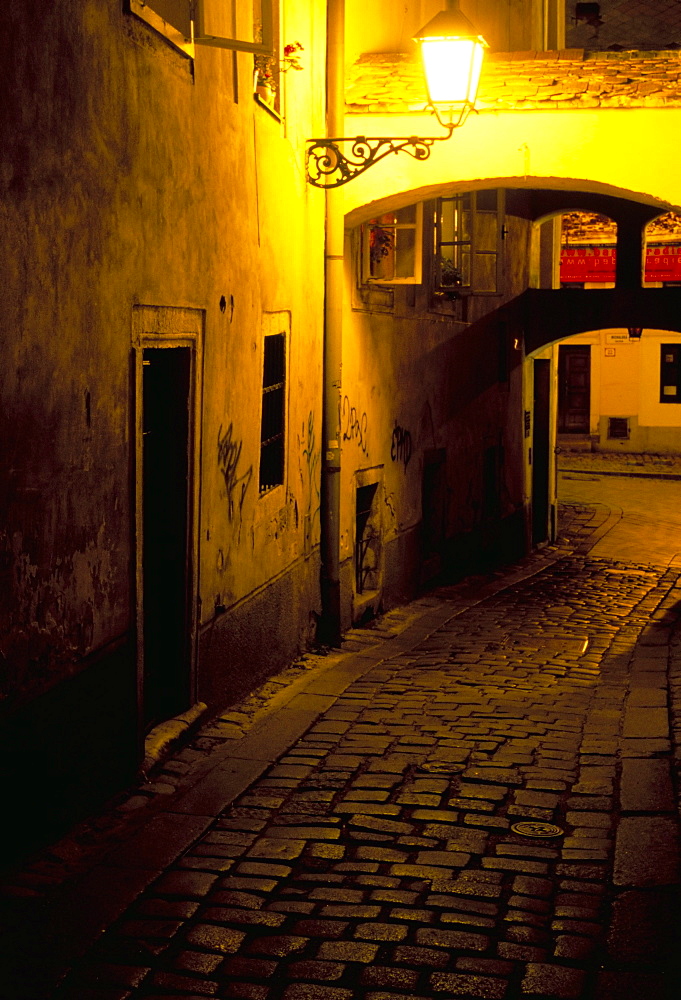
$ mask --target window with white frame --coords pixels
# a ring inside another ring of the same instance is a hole
[[[497,189],[462,193],[438,199],[435,212],[434,231],[435,281],[436,289],[457,291],[464,294],[495,295],[502,292],[504,220],[504,190]]]
[[[404,284],[419,284],[421,280],[422,258],[422,204],[419,203],[387,212],[370,220],[361,227],[361,257],[362,269],[361,278],[363,282],[389,285]]]
[[[129,10],[144,21],[161,34],[177,48],[190,56],[194,55],[192,24],[192,0],[128,0]]]
[[[149,24],[175,46],[193,57],[195,44],[265,55],[271,54],[275,49],[273,41],[273,24],[278,7],[278,0],[253,0],[249,5],[237,0],[123,0],[124,8]]]

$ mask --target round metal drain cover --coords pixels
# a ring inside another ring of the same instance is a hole
[[[551,823],[535,821],[524,821],[512,825],[511,830],[521,836],[539,838],[551,838],[563,835],[564,831],[559,827]]]

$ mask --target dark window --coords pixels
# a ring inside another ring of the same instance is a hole
[[[661,344],[660,386],[660,403],[681,403],[681,344]]]
[[[264,337],[264,356],[263,377],[259,485],[260,493],[283,483],[284,471],[285,362],[285,335],[281,333]]]
[[[378,589],[378,549],[380,542],[380,534],[373,520],[375,514],[374,503],[378,487],[378,482],[369,485],[358,487],[356,491],[356,524],[355,547],[356,592],[360,594]]]
[[[608,421],[608,438],[613,439],[629,439],[629,422],[628,418],[610,417]]]

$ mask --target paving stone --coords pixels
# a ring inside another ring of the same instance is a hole
[[[215,926],[211,924],[197,924],[188,931],[186,937],[187,943],[211,951],[215,951],[223,953],[232,953],[238,950],[246,935],[243,931],[222,927]]]
[[[678,903],[676,887],[667,889],[628,890],[619,895],[613,902],[607,945],[610,956],[615,962],[649,964],[658,967],[670,950],[677,947]]]
[[[627,759],[623,761],[620,791],[620,803],[622,810],[640,812],[660,812],[673,811],[675,804],[669,762],[665,760],[645,759]]]
[[[294,840],[298,838],[305,840],[337,840],[340,835],[339,829],[334,827],[318,826],[270,826],[268,829],[268,839],[285,839]]]
[[[373,986],[394,987],[401,990],[415,987],[419,978],[419,973],[414,970],[384,966],[372,965],[362,969],[360,980],[362,985]]]
[[[413,824],[376,817],[363,814],[354,814],[349,821],[350,825],[360,828],[387,834],[410,834],[414,832],[414,828]]]
[[[406,945],[397,945],[393,952],[394,961],[400,962],[420,968],[444,968],[449,962],[449,954],[445,951],[434,948]]]
[[[318,984],[297,983],[288,985],[282,995],[283,1000],[351,1000],[354,991],[345,988],[326,986]]]
[[[470,854],[454,850],[441,851],[429,850],[419,851],[416,857],[416,864],[421,865],[434,865],[446,867],[464,867],[470,860]]]
[[[510,767],[499,767],[492,766],[488,767],[470,767],[462,773],[461,777],[465,780],[494,783],[505,786],[522,784],[522,777],[517,769]]]
[[[663,708],[645,708],[634,706],[628,706],[625,713],[624,720],[623,737],[663,738],[667,737],[669,732],[669,723],[667,710]]]
[[[583,971],[564,966],[529,962],[521,986],[521,991],[526,995],[536,995],[554,1000],[581,1000],[586,975]]]
[[[429,978],[432,989],[435,993],[444,992],[451,996],[459,996],[469,998],[490,998],[490,1000],[500,1000],[507,995],[507,984],[504,980],[487,976],[472,974],[444,973],[432,973]]]
[[[200,996],[215,996],[219,988],[219,983],[206,980],[199,980],[193,977],[171,972],[159,971],[153,974],[152,981],[153,985],[160,988],[164,991],[186,994],[190,992]]]
[[[307,945],[309,938],[296,935],[270,935],[255,938],[249,942],[246,950],[250,954],[260,954],[278,957],[283,957],[301,950]]]
[[[286,973],[290,979],[332,981],[339,979],[343,976],[346,966],[342,963],[338,963],[310,960],[312,959],[293,962],[286,968]]]
[[[252,858],[263,858],[275,860],[290,860],[298,857],[302,852],[305,846],[305,840],[285,839],[281,839],[267,836],[260,839],[249,849],[247,857]]]
[[[502,801],[509,792],[509,788],[492,783],[488,785],[480,784],[463,784],[460,788],[458,793],[459,797],[466,799],[470,798],[475,799],[492,800],[498,802]]]
[[[372,962],[378,951],[378,945],[362,941],[324,941],[319,947],[317,955],[320,960],[325,960],[345,962],[358,962],[367,963]]]
[[[677,884],[679,877],[679,858],[678,825],[674,817],[662,816],[622,817],[617,827],[613,881],[618,886],[655,886]]]
[[[380,907],[366,904],[328,904],[323,906],[320,911],[320,916],[324,917],[341,918],[353,918],[374,919],[378,917],[380,913]]]
[[[500,941],[497,946],[497,952],[500,958],[523,962],[542,962],[547,956],[547,950],[535,946],[508,941]]]
[[[408,931],[405,926],[388,923],[374,922],[358,924],[354,932],[355,937],[365,940],[374,941],[402,941],[407,935]]]
[[[200,973],[205,975],[209,975],[215,971],[219,966],[224,966],[224,956],[217,954],[204,953],[196,951],[183,951],[175,958],[174,963],[175,967],[181,970],[186,970]]]
[[[486,950],[490,939],[485,935],[434,928],[419,928],[416,932],[416,938],[417,944],[427,947],[439,947],[451,949],[482,951]]]
[[[493,801],[481,800],[472,800],[458,797],[454,797],[447,800],[447,805],[462,810],[472,810],[489,813],[494,811],[495,805]]]

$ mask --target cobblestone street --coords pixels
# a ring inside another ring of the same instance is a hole
[[[165,775],[187,774],[214,752],[198,779],[172,788],[165,805],[89,872],[82,908],[99,893],[133,897],[132,906],[120,905],[105,933],[80,950],[59,989],[47,991],[36,957],[27,952],[5,997],[110,1000],[213,997],[249,1000],[424,1000],[429,997],[624,1000],[672,997],[677,976],[679,852],[675,762],[680,760],[670,717],[679,727],[678,569],[590,556],[589,547],[609,512],[575,505],[562,519],[572,545],[532,561],[523,572],[441,589],[414,605],[403,629],[355,632],[338,663],[316,674],[266,726],[218,745],[216,725],[165,765]],[[172,834],[180,828],[188,846],[179,851]],[[14,904],[31,905],[30,895],[15,894]],[[56,910],[48,907],[44,925],[55,921]]]

